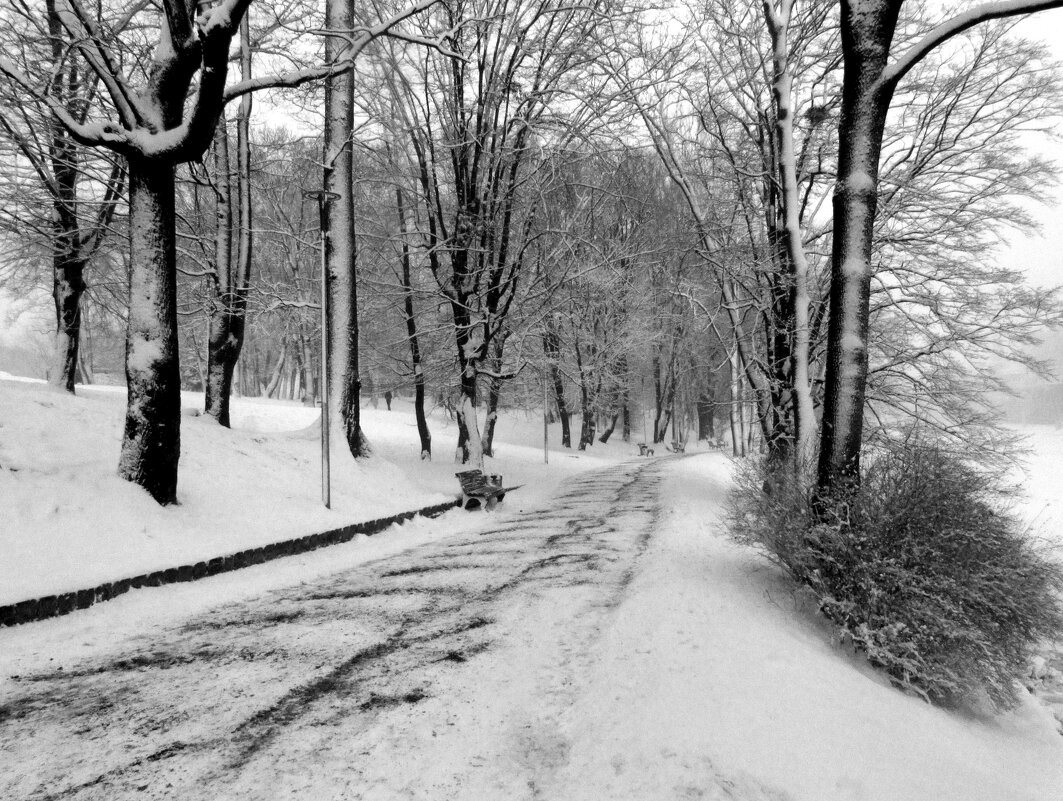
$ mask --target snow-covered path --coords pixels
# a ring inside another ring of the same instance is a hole
[[[336,575],[217,609],[115,646],[107,655],[59,670],[18,677],[0,708],[0,797],[7,798],[416,798],[530,798],[564,760],[565,746],[553,718],[579,697],[595,637],[619,601],[653,525],[658,475],[645,461],[591,473],[572,481],[552,506],[529,513],[481,517],[480,529]]]
[[[984,718],[934,709],[893,689],[862,662],[832,646],[829,632],[807,614],[778,570],[726,537],[720,518],[730,467],[721,454],[631,462],[578,475],[545,507],[449,518],[446,536],[375,562],[324,573],[168,620],[110,647],[72,648],[61,669],[47,669],[43,647],[0,659],[8,674],[0,677],[0,799],[323,799],[462,801],[669,801],[686,797],[746,801],[1048,801],[1063,798],[1063,743],[1048,712],[1030,697],[1012,714]],[[40,642],[98,637],[106,609],[83,634],[62,620],[42,625]]]

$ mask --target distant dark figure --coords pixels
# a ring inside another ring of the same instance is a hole
[[[392,394],[391,390],[387,390],[384,394],[384,398],[386,403],[387,409],[389,412],[391,410]]]

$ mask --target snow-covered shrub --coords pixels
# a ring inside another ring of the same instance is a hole
[[[1042,638],[1063,633],[1063,568],[1022,529],[1004,505],[1000,481],[935,443],[908,441],[867,454],[860,490],[844,499],[822,499],[814,505],[811,492],[767,477],[763,462],[741,469],[733,499],[732,527],[739,539],[759,545],[815,594],[820,608],[873,664],[886,672],[896,684],[937,704],[952,706],[985,698],[1001,709],[1014,703],[1018,679],[1026,672],[1032,650]]]

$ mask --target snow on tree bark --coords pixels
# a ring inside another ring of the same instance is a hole
[[[216,265],[216,295],[211,310],[208,341],[208,362],[205,393],[205,413],[226,427],[230,426],[229,407],[234,371],[243,346],[246,327],[246,299],[249,288],[252,259],[252,213],[250,175],[250,146],[249,127],[251,96],[246,94],[241,100],[237,123],[237,164],[236,175],[238,216],[234,225],[230,163],[228,148],[228,133],[223,110],[215,132],[217,205]],[[249,23],[245,16],[240,26],[241,52],[241,76],[245,81],[251,79],[251,64]]]
[[[350,71],[327,77],[325,89],[324,190],[335,195],[327,205],[328,223],[325,258],[331,316],[329,346],[329,388],[332,429],[342,433],[350,453],[356,458],[367,456],[369,449],[360,427],[360,385],[358,351],[355,213],[353,198],[354,182],[352,152],[354,84]],[[333,31],[350,31],[354,25],[354,13],[352,0],[329,0],[326,6],[326,26]],[[331,36],[326,39],[326,62],[340,61],[349,45],[342,38]]]
[[[789,286],[788,317],[789,387],[791,391],[796,464],[798,471],[811,464],[815,453],[816,420],[810,382],[810,296],[808,282],[808,265],[803,245],[793,123],[792,93],[793,76],[789,56],[788,33],[792,0],[784,0],[777,9],[771,0],[765,0],[764,6],[772,41],[773,69],[773,92],[776,115],[775,126],[782,218],[782,231],[778,232],[784,246],[784,260]]]
[[[829,310],[827,369],[817,482],[826,495],[858,484],[868,357],[868,333],[873,227],[877,204],[879,167],[885,117],[898,81],[932,50],[951,37],[983,21],[1063,6],[1063,0],[1016,0],[978,4],[944,21],[911,46],[890,64],[890,53],[903,0],[842,0],[841,13],[844,70],[841,117],[839,125],[839,166],[834,198],[834,223]]]
[[[127,408],[119,468],[122,477],[143,487],[161,504],[176,503],[177,471],[180,448],[180,392],[176,308],[176,266],[174,212],[174,167],[168,163],[130,159],[129,170],[131,264],[126,352]]]

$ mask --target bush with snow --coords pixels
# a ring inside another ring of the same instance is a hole
[[[1037,643],[1063,632],[1063,569],[1007,512],[1001,480],[933,441],[910,440],[878,447],[867,456],[860,489],[844,498],[814,500],[810,492],[768,478],[763,461],[740,469],[733,500],[732,529],[741,540],[758,545],[815,594],[820,609],[873,664],[886,672],[895,684],[943,707],[974,703],[986,697],[996,708],[1010,707]]]

